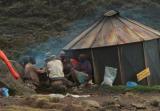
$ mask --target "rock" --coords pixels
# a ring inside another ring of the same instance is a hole
[[[160,106],[160,102],[156,100],[153,100],[153,102],[152,100],[150,104],[155,107],[159,107]]]
[[[105,106],[115,105],[116,103],[112,100],[108,101],[106,101],[102,103],[103,108]]]
[[[142,104],[137,103],[133,103],[132,106],[135,107],[137,108],[135,109],[146,109],[146,107]]]
[[[110,109],[112,109],[116,110],[116,111],[122,107],[120,104],[115,102],[115,101],[112,100],[108,101],[110,100],[103,102],[102,105],[102,111],[105,111],[103,110],[107,109],[107,111]]]
[[[16,81],[10,73],[9,70],[5,64],[1,61],[0,62],[0,87],[5,87],[3,86],[10,88],[10,92],[9,93],[21,95],[29,95],[35,93],[35,91],[31,89],[26,86],[25,85],[21,78],[20,78],[17,80]],[[19,74],[22,74],[23,73],[23,69],[21,65],[14,61],[11,61],[12,64],[15,68]]]
[[[92,100],[84,100],[80,103],[84,106],[89,107],[100,108],[100,104],[96,101]]]
[[[38,99],[32,104],[33,106],[33,107],[46,109],[51,107],[53,105],[46,100],[44,99]]]
[[[117,103],[113,106],[120,108],[121,106],[121,105]]]
[[[47,109],[47,111],[61,111],[63,110],[53,109]]]
[[[120,100],[119,96],[113,96],[113,100],[115,101],[119,101]]]
[[[49,103],[51,104],[50,107],[47,108],[52,109],[59,109],[60,110],[64,108],[65,106],[65,104],[61,103]]]
[[[60,102],[60,98],[55,97],[51,97],[50,96],[49,101],[53,103],[57,103]]]
[[[97,108],[91,107],[87,107],[86,109],[85,107],[85,111],[97,111]]]
[[[72,105],[68,105],[63,108],[63,111],[86,111],[81,105],[71,104]]]
[[[136,95],[131,92],[127,92],[123,95],[129,97],[134,97]]]

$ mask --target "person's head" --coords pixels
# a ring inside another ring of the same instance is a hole
[[[46,57],[45,62],[48,62],[53,60],[56,59],[56,55],[50,55]]]
[[[77,59],[73,58],[70,58],[70,63],[73,65],[78,65],[78,63],[79,63]]]
[[[19,61],[19,63],[24,67],[27,65],[25,64],[31,63],[32,64],[36,64],[36,61],[34,57],[30,56],[26,56],[22,57]]]
[[[62,60],[66,58],[66,55],[64,51],[61,51],[59,55],[60,59]]]
[[[87,55],[85,54],[80,54],[79,56],[79,60],[82,61],[86,60],[87,59]]]

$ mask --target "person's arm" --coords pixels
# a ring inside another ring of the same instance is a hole
[[[87,66],[87,70],[88,68],[87,73],[89,77],[89,80],[93,79],[92,78],[92,67],[90,62],[88,60]]]
[[[35,72],[39,74],[41,74],[45,73],[46,69],[45,71],[45,68],[39,69],[40,68],[35,68]]]

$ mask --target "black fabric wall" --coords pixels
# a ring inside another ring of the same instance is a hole
[[[90,60],[91,58],[91,50],[89,49],[78,49],[76,50],[71,50],[65,51],[68,57],[77,57],[78,58],[80,54],[86,54]]]
[[[146,67],[149,67],[150,69],[151,75],[149,77],[149,81],[148,81],[150,85],[155,85],[160,84],[160,60],[159,56],[160,58],[159,45],[160,45],[158,40],[150,40],[152,41],[147,41],[143,43],[144,50],[145,56]]]
[[[123,84],[126,84],[127,81],[133,81],[137,82],[137,79],[136,74],[143,70],[144,69],[145,69],[144,55],[143,48],[143,44],[141,43],[134,43],[132,44],[122,45],[118,48],[120,48],[120,56],[121,54],[120,59],[121,63],[120,63],[122,71],[121,70],[123,77]],[[139,84],[147,84],[146,80],[142,80],[144,81]]]
[[[118,48],[116,47],[106,47],[102,48],[98,48],[92,49],[93,57],[94,60],[93,60],[95,68],[95,78],[97,83],[101,83],[103,80],[104,76],[105,66],[113,67],[119,69],[118,62]],[[120,76],[118,73],[117,78],[119,78],[115,81],[120,83],[120,81],[121,81],[119,76]]]

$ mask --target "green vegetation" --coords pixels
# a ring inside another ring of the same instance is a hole
[[[23,53],[27,47],[34,44],[35,43],[40,43],[46,41],[50,37],[52,37],[58,35],[62,35],[64,31],[70,24],[73,21],[89,14],[93,12],[95,8],[96,4],[91,0],[87,1],[81,0],[11,0],[13,1],[7,0],[2,0],[0,3],[0,48],[6,51],[8,55],[12,55],[9,53],[14,53],[14,55],[19,55]]]
[[[125,86],[118,86],[110,87],[108,88],[112,91],[131,91],[144,92],[160,92],[160,86],[142,86],[140,85],[135,87],[129,88]]]
[[[149,92],[147,93],[152,92],[160,92],[160,86],[141,86],[141,85],[134,87],[130,88],[126,86],[114,86],[112,87],[104,85],[105,86],[97,86],[92,88],[88,90],[89,89],[82,89],[83,94],[84,93],[89,93],[94,92],[103,93],[101,94],[106,93],[111,93],[109,92],[113,93],[111,92],[115,93],[118,92],[116,93],[130,92],[128,91],[135,92]]]

